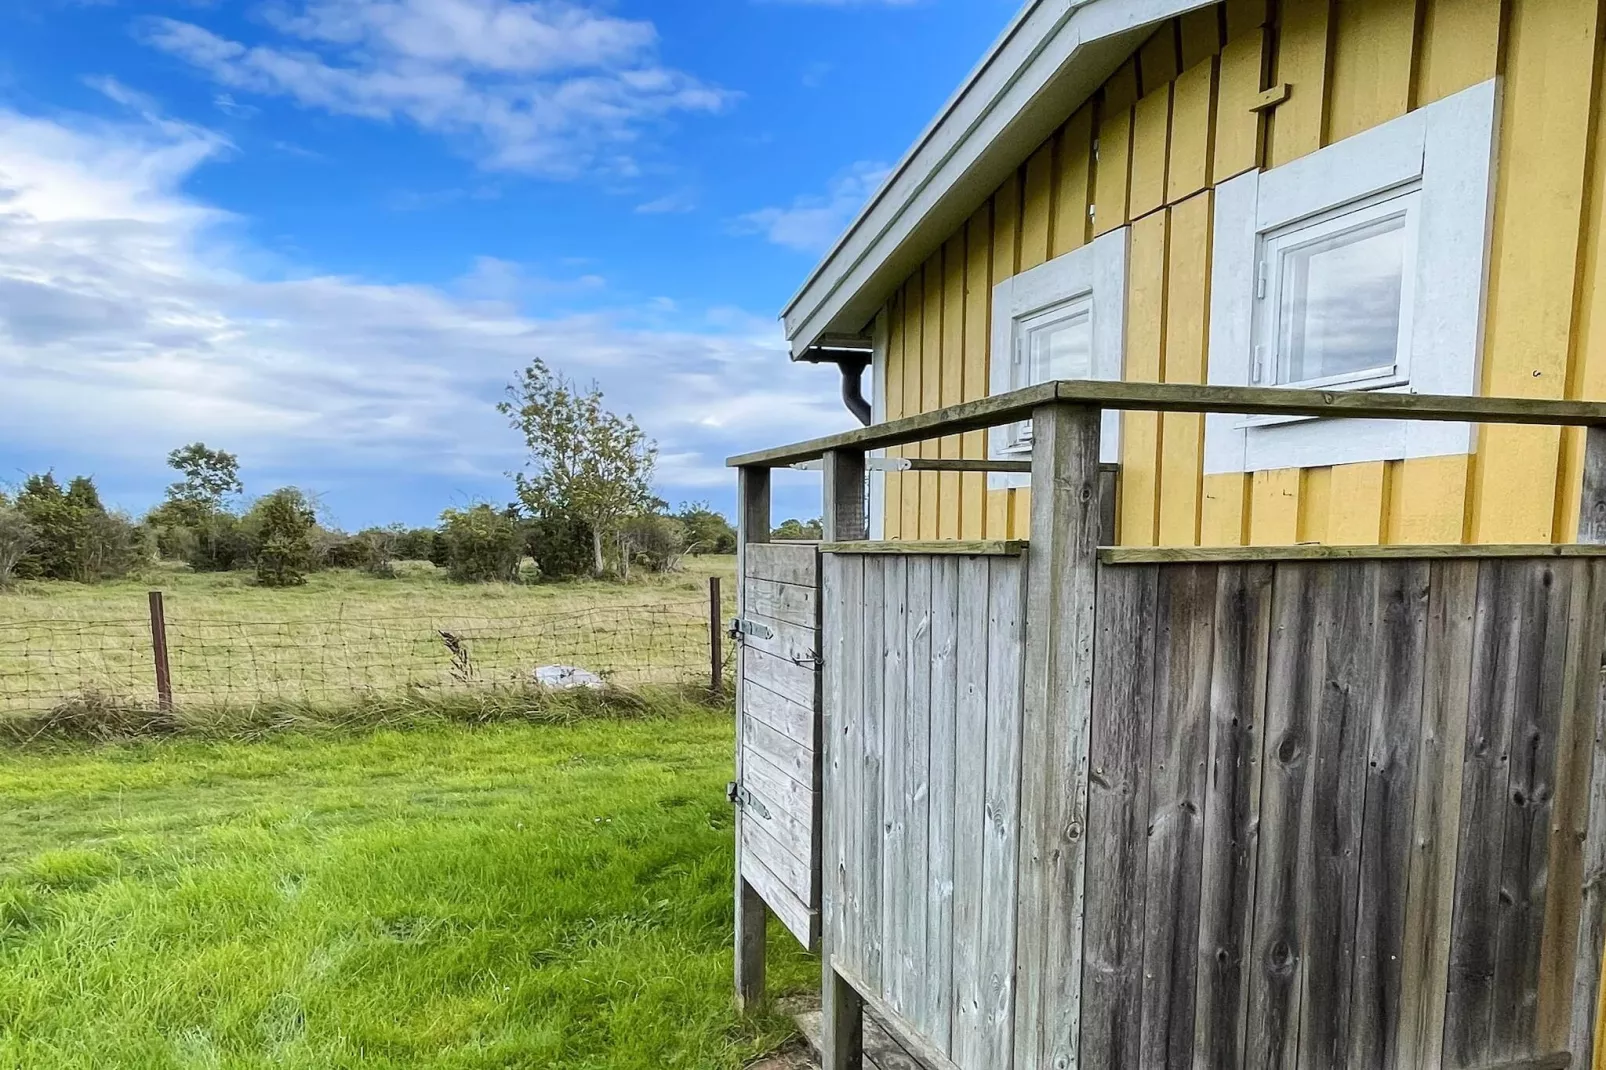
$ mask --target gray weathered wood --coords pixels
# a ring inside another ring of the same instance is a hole
[[[751,649],[766,652],[801,666],[812,673],[822,663],[820,630],[782,620],[756,612],[750,612],[745,619],[763,627],[770,635],[756,631],[743,637],[743,644]]]
[[[1578,542],[1582,544],[1606,544],[1606,427],[1597,426],[1586,429],[1578,536]]]
[[[760,721],[797,742],[811,748],[815,744],[814,723],[814,711],[801,703],[771,691],[751,680],[743,716]]]
[[[928,868],[930,824],[930,765],[932,646],[931,626],[932,559],[916,557],[909,559],[905,670],[907,703],[901,757],[904,768],[902,806],[905,812],[905,837],[898,886],[887,890],[896,895],[896,911],[901,916],[899,950],[903,987],[900,1014],[913,1025],[930,1030],[932,979],[927,967]]]
[[[862,608],[864,669],[862,722],[860,860],[861,915],[856,960],[868,985],[882,992],[882,881],[884,765],[882,700],[885,686],[884,607],[886,562],[870,561],[865,564],[864,601]]]
[[[827,958],[823,964],[824,978],[821,1006],[821,1070],[859,1070],[864,1064],[864,1001]]]
[[[859,541],[866,537],[865,454],[862,450],[833,450],[823,456],[825,495],[822,517],[825,539],[831,542]]]
[[[836,971],[860,996],[869,1017],[882,1024],[890,1035],[926,1070],[969,1070],[958,1066],[939,1050],[905,1017],[871,989],[842,962],[833,962]]]
[[[827,450],[850,448],[869,451],[1014,423],[1025,419],[1038,408],[1054,404],[1100,410],[1219,413],[1328,418],[1501,423],[1577,426],[1606,424],[1606,404],[1585,401],[1293,389],[1282,387],[1235,387],[1173,383],[1077,380],[1045,383],[830,436],[728,458],[730,467],[757,466],[781,467],[822,457]]]
[[[754,578],[748,578],[745,584],[748,599],[743,612],[762,615],[806,628],[818,627],[818,590],[814,587]]]
[[[743,576],[811,587],[819,586],[819,562],[818,543],[754,543],[746,547]]]
[[[820,673],[811,666],[803,665],[756,647],[745,649],[744,671],[751,682],[794,703],[814,707]]]
[[[1249,996],[1244,1039],[1244,1066],[1293,1070],[1298,1064],[1298,1031],[1304,958],[1303,917],[1298,892],[1305,824],[1306,790],[1312,775],[1313,707],[1319,674],[1310,657],[1316,639],[1312,589],[1315,565],[1286,564],[1276,567],[1272,593],[1275,627],[1269,651],[1258,854],[1252,924],[1252,957],[1248,965]]]
[[[1148,798],[1145,807],[1148,831],[1143,910],[1143,1019],[1138,1066],[1175,1070],[1191,1066],[1202,863],[1202,814],[1205,802],[1217,568],[1208,566],[1167,569],[1161,573],[1155,654],[1153,717]]]
[[[1242,1065],[1243,1029],[1248,997],[1245,969],[1251,959],[1250,926],[1258,852],[1258,823],[1260,808],[1261,738],[1264,730],[1267,665],[1273,569],[1268,565],[1223,566],[1216,591],[1214,659],[1211,672],[1209,753],[1204,811],[1194,1057],[1198,1067],[1233,1068]]]
[[[1431,565],[1426,562],[1381,562],[1374,606],[1375,644],[1371,670],[1376,680],[1367,728],[1364,798],[1360,832],[1358,905],[1353,960],[1348,1067],[1382,1069],[1396,1067],[1402,997],[1401,980],[1411,863],[1414,853],[1411,839],[1418,751],[1422,725],[1424,651]]]
[[[955,742],[956,761],[954,811],[952,976],[953,996],[949,1056],[962,1066],[979,1065],[973,1039],[979,1032],[985,964],[981,960],[980,934],[983,897],[986,803],[989,561],[984,558],[968,558],[957,561],[957,590]]]
[[[927,556],[1018,556],[1025,550],[1025,540],[976,540],[892,541],[875,541],[827,542],[820,544],[821,553],[834,554]]]
[[[1423,707],[1411,839],[1413,849],[1408,876],[1407,906],[1400,975],[1400,1023],[1396,1061],[1399,1066],[1439,1067],[1441,1059],[1458,854],[1462,787],[1479,564],[1471,559],[1431,563],[1429,607],[1425,634]]]
[[[1089,855],[1082,998],[1081,1053],[1086,1066],[1139,1066],[1144,983],[1143,947],[1151,761],[1151,736],[1154,725],[1154,645],[1158,612],[1159,569],[1151,566],[1100,574],[1095,649],[1093,726],[1091,733],[1087,839]]]
[[[1577,939],[1568,1046],[1580,1066],[1594,1066],[1601,1054],[1595,1050],[1596,1019],[1601,1000],[1602,949],[1606,946],[1606,699],[1597,665],[1606,663],[1605,611],[1597,610],[1591,614],[1592,628],[1587,631],[1578,651],[1578,683],[1574,707],[1590,754],[1586,796],[1582,801],[1583,816]],[[1606,566],[1592,561],[1589,573],[1593,606],[1606,604]]]
[[[1029,573],[1028,559],[1001,559],[990,562],[987,630],[988,662],[986,705],[985,799],[981,913],[978,959],[982,966],[976,1027],[963,1038],[966,1070],[976,1067],[1010,1067],[1014,1058],[1017,961],[1018,860],[1021,819],[1022,726],[1025,589]]]
[[[1343,1066],[1349,1047],[1354,972],[1366,745],[1375,693],[1377,659],[1374,611],[1379,573],[1378,562],[1359,562],[1342,568],[1329,563],[1317,566],[1316,596],[1321,609],[1314,645],[1308,653],[1316,669],[1309,792],[1298,889],[1305,959],[1300,1017],[1300,1066]]]
[[[1099,410],[1048,404],[1035,411],[1031,511],[1032,573],[1028,586],[1022,732],[1031,745],[1022,773],[1018,954],[1020,987],[1016,995],[1015,1066],[1023,1070],[1077,1065],[1080,1018],[1088,743],[1092,693],[1096,550],[1099,534]]]
[[[906,920],[897,890],[905,880],[904,863],[907,847],[909,810],[906,799],[906,721],[910,718],[906,670],[908,619],[908,560],[899,557],[882,562],[883,585],[882,654],[883,703],[882,708],[883,767],[882,788],[883,837],[881,855],[881,989],[889,1006],[903,1007],[906,983],[903,949]]]
[[[931,1042],[945,1054],[950,1053],[953,1006],[955,815],[957,760],[956,750],[958,589],[958,558],[946,557],[932,559],[930,647],[928,838],[926,858],[926,949],[924,970],[927,981],[926,1016],[922,1023]]]
[[[755,717],[750,716],[744,720],[742,728],[742,743],[750,753],[757,752],[804,788],[812,788],[816,755],[806,745],[771,727]]]
[[[739,808],[735,817],[735,986],[738,1009],[745,1010],[758,1005],[764,998],[765,935],[767,915],[762,895],[744,874],[746,857],[742,843],[743,815]],[[764,468],[741,468],[738,473],[737,519],[738,533],[738,576],[746,576],[746,564],[752,547],[768,541],[770,532],[770,472]],[[740,743],[744,711],[749,701],[746,680],[746,655],[738,648],[736,779],[739,783],[744,777],[743,748]],[[746,583],[738,583],[738,615],[747,609]]]
[[[798,900],[783,878],[773,873],[755,853],[744,848],[744,881],[765,911],[757,916],[766,917],[771,912],[799,942],[812,947],[817,941],[819,932],[819,912]],[[743,840],[748,835],[744,825]]]

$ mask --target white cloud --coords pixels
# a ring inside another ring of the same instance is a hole
[[[790,206],[766,208],[743,215],[736,222],[737,232],[762,234],[773,243],[806,252],[821,253],[830,247],[886,178],[890,170],[884,163],[860,162],[853,165],[831,182],[826,195],[807,195],[796,198]]]
[[[516,442],[492,407],[517,368],[538,355],[579,379],[600,381],[614,407],[633,413],[662,446],[664,491],[725,485],[722,457],[730,452],[840,428],[848,423],[823,372],[790,366],[774,324],[724,309],[676,330],[660,326],[663,306],[541,318],[522,313],[516,301],[536,281],[502,260],[481,259],[453,290],[421,285],[380,285],[345,276],[253,277],[235,265],[258,258],[229,242],[233,218],[187,195],[181,186],[194,169],[226,150],[226,143],[202,129],[152,120],[113,125],[53,121],[0,111],[0,445],[90,452],[159,464],[166,448],[199,438],[245,453],[257,464],[299,472],[496,475],[517,463]],[[569,284],[595,291],[601,280],[580,277]]]
[[[657,32],[650,22],[617,18],[567,0],[306,0],[299,8],[272,8],[268,21],[280,39],[250,45],[219,36],[197,24],[163,17],[144,20],[143,37],[150,44],[191,63],[229,90],[287,97],[306,107],[381,121],[408,120],[423,129],[462,142],[486,167],[570,177],[596,168],[634,173],[631,148],[649,123],[675,113],[720,111],[734,95],[657,62]]]

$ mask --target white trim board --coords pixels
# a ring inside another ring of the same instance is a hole
[[[889,294],[972,214],[1022,161],[1062,124],[1143,41],[1153,26],[1194,9],[1211,6],[1211,0],[1030,0],[952,99],[945,106],[785,308],[782,317],[793,356],[800,354],[827,332],[857,333],[870,321]]]
[[[1488,81],[1273,170],[1244,174],[1217,186],[1214,224],[1208,382],[1213,385],[1250,385],[1255,343],[1257,265],[1263,235],[1284,225],[1418,181],[1422,191],[1416,258],[1406,266],[1412,274],[1408,362],[1410,382],[1391,391],[1474,396],[1479,391],[1492,220],[1499,99],[1497,80]],[[1213,414],[1206,417],[1204,462],[1207,475],[1468,453],[1475,447],[1475,427],[1459,423],[1367,421],[1247,421],[1240,416]]]

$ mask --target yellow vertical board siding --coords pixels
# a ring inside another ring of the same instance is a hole
[[[903,354],[904,328],[902,304],[902,288],[893,293],[886,306],[887,336],[885,356],[886,366],[883,379],[883,411],[888,421],[905,416],[903,392],[907,381]],[[903,475],[889,472],[884,476],[883,532],[885,538],[895,540],[903,537],[902,526]],[[893,447],[886,451],[888,456],[903,456],[904,447]]]
[[[1155,211],[1165,203],[1171,109],[1172,85],[1168,83],[1155,89],[1142,98],[1134,108],[1128,214],[1135,219]]]
[[[1124,107],[1117,110],[1108,110],[1103,114],[1099,126],[1093,229],[1096,237],[1126,224],[1128,216],[1128,187],[1131,160],[1132,108]]]
[[[1261,114],[1251,109],[1264,86],[1269,34],[1261,28],[1250,33],[1234,39],[1225,46],[1220,57],[1213,131],[1214,140],[1213,181],[1218,183],[1258,167],[1262,158],[1265,124]]]
[[[1410,105],[1416,26],[1416,4],[1410,0],[1337,0],[1333,9],[1332,56],[1328,86],[1327,144],[1339,141],[1406,113]]]
[[[1222,32],[1224,13],[1221,4],[1184,14],[1181,18],[1181,66],[1184,71],[1202,63],[1219,53],[1222,45]]]
[[[923,377],[922,351],[924,279],[923,272],[916,272],[903,288],[904,356],[903,409],[906,416],[922,412],[921,386]],[[902,512],[901,532],[904,539],[920,540],[921,474],[909,473],[902,478],[901,508]],[[904,456],[922,456],[918,443],[904,446]]]
[[[1165,382],[1198,383],[1206,382],[1210,287],[1209,282],[1213,194],[1207,191],[1169,209],[1170,235],[1168,243],[1163,377]],[[1165,546],[1190,546],[1199,544],[1201,522],[1204,420],[1200,414],[1166,414],[1161,417],[1160,439],[1162,446],[1158,495],[1158,543]]]
[[[1326,466],[1301,470],[1298,485],[1298,492],[1296,528],[1296,541],[1302,543],[1324,543],[1329,541],[1329,524],[1332,514],[1332,488],[1331,469]]]
[[[988,356],[990,321],[990,262],[992,235],[991,203],[983,205],[967,224],[967,253],[964,300],[963,400],[972,400],[987,396],[990,390]],[[961,537],[968,540],[985,538],[986,476],[981,474],[961,475]],[[963,456],[983,460],[986,455],[985,431],[973,431],[962,436]]]
[[[1227,0],[1224,13],[1225,30],[1229,41],[1266,25],[1270,16],[1270,6],[1268,0]]]
[[[1051,258],[1064,255],[1086,244],[1092,172],[1093,110],[1090,105],[1083,105],[1066,124],[1061,133],[1058,184],[1054,201],[1050,252]]]
[[[1132,224],[1128,287],[1128,325],[1125,378],[1130,381],[1162,381],[1163,373],[1168,213],[1159,211]],[[1158,501],[1160,480],[1161,424],[1157,413],[1127,412],[1122,414],[1121,487],[1119,538],[1123,545],[1154,546],[1158,537]]]
[[[963,400],[964,370],[966,237],[962,228],[944,247],[943,260],[942,321],[940,404],[945,407],[957,404]],[[938,537],[942,539],[959,539],[962,506],[958,473],[941,473],[938,485]],[[940,456],[949,460],[961,457],[961,442],[958,435],[943,438],[939,445]]]
[[[1050,235],[1054,195],[1054,143],[1050,139],[1028,159],[1025,170],[1020,237],[1020,251],[1017,271],[1025,271],[1048,261],[1050,253]]]
[[[1290,84],[1290,97],[1275,109],[1270,124],[1268,139],[1268,167],[1280,166],[1321,148],[1324,130],[1330,30],[1329,0],[1281,0],[1275,81]]]
[[[1250,541],[1248,509],[1251,477],[1247,474],[1229,473],[1208,475],[1203,478],[1202,491],[1200,539],[1201,545],[1217,547],[1246,545]]]
[[[1385,541],[1390,497],[1389,492],[1393,462],[1378,461],[1334,466],[1331,470],[1330,483],[1331,500],[1326,541],[1336,545],[1375,545]]]
[[[1424,0],[1421,39],[1419,44],[1414,106],[1421,106],[1447,97],[1496,76],[1499,57],[1502,0]]]
[[[1396,544],[1461,543],[1465,536],[1466,496],[1471,458],[1466,454],[1406,460],[1396,467],[1389,489],[1386,542]]]
[[[1021,216],[1021,180],[1019,174],[1011,176],[1000,188],[993,198],[993,236],[990,285],[994,286],[1019,272]],[[1012,501],[1015,491],[989,491],[987,497],[987,529],[989,538],[1010,538],[1012,530],[1010,522]]]
[[[1575,274],[1578,266],[1593,88],[1588,72],[1594,71],[1600,6],[1597,0],[1514,0],[1510,9],[1484,368],[1485,393],[1555,399],[1565,393],[1575,306]],[[1473,488],[1473,542],[1549,541],[1554,535],[1561,437],[1559,429],[1489,425],[1482,430]]]
[[[926,263],[923,273],[924,286],[922,338],[922,362],[921,411],[933,411],[941,406],[942,392],[941,388],[943,329],[943,252],[940,248]],[[920,539],[937,539],[939,528],[939,474],[935,472],[920,473]],[[935,458],[940,457],[940,441],[928,440],[920,443],[920,457]]]
[[[1172,205],[1205,189],[1211,183],[1212,145],[1215,129],[1216,63],[1213,57],[1179,75],[1173,95],[1165,200]]]
[[[1251,477],[1249,516],[1249,540],[1251,545],[1287,545],[1299,542],[1301,469],[1278,469],[1254,472]]]
[[[1181,68],[1180,59],[1179,22],[1171,20],[1155,31],[1138,51],[1139,94],[1145,95],[1158,88],[1169,85],[1177,76]]]

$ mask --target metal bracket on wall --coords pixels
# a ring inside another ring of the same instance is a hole
[[[767,820],[771,819],[771,814],[761,801],[752,796],[750,792],[738,782],[730,782],[727,786],[727,798],[734,805],[739,808],[751,810],[760,819]]]
[[[752,621],[736,618],[731,621],[728,633],[731,638],[738,642],[744,642],[747,636],[766,640],[775,638],[773,631],[765,625]]]

